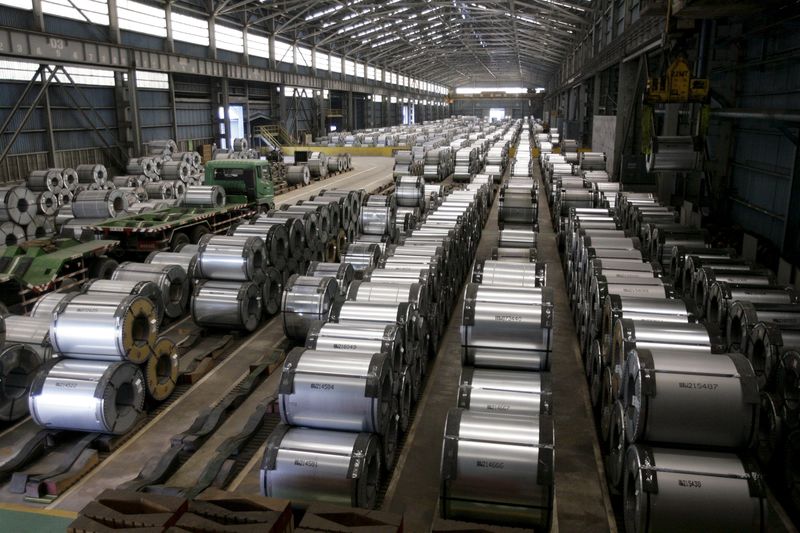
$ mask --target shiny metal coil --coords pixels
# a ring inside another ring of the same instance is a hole
[[[201,278],[225,281],[256,281],[261,279],[267,262],[267,251],[263,240],[256,236],[223,236],[208,234],[202,237],[198,243],[197,264],[195,275]]]
[[[7,422],[12,422],[28,415],[28,395],[38,371],[45,360],[31,344],[24,344],[14,343],[9,340],[0,350],[0,392],[0,420]],[[30,333],[37,333],[35,330]],[[13,323],[10,327],[14,327]]]
[[[147,298],[153,304],[156,316],[156,323],[160,325],[164,315],[164,303],[161,288],[155,283],[151,281],[119,280],[94,279],[85,283],[82,288],[83,293],[113,294],[141,296]]]
[[[331,263],[312,261],[309,265],[305,275],[315,277],[334,277],[338,283],[339,294],[343,296],[347,294],[348,289],[355,278],[355,271],[350,263]]]
[[[196,284],[191,302],[191,311],[194,322],[200,326],[218,328],[232,328],[249,331],[253,331],[258,325],[262,314],[261,303],[262,294],[257,284],[249,281],[232,281],[202,280]]]
[[[311,174],[307,165],[291,165],[286,167],[286,183],[291,186],[297,185],[304,186],[309,184],[311,180]]]
[[[112,275],[111,280],[132,281],[151,281],[157,284],[161,290],[165,315],[171,318],[181,317],[185,312],[191,290],[191,284],[186,272],[183,267],[175,264],[140,263],[124,262],[118,266]]]
[[[189,207],[223,207],[226,203],[226,196],[224,188],[217,186],[204,186],[195,185],[191,186],[187,186],[185,194],[182,200],[183,205]]]
[[[275,226],[282,226],[286,229],[287,251],[284,257],[299,257],[303,255],[305,246],[305,227],[303,221],[299,218],[269,217],[265,215],[260,215],[253,220],[251,225],[257,228],[250,228],[245,224],[241,224],[234,230],[234,234],[242,235],[255,233],[261,235],[264,227]],[[272,238],[282,241],[276,232]],[[267,245],[271,256],[273,246]],[[284,268],[273,265],[282,270]],[[275,259],[277,260],[277,250]]]
[[[552,406],[551,378],[549,373],[516,371],[463,367],[459,383],[458,407],[472,411],[480,411],[537,416],[551,414]]]
[[[284,332],[288,338],[299,342],[304,342],[311,326],[315,320],[327,321],[338,290],[338,285],[335,278],[331,277],[315,278],[317,277],[292,275],[285,285],[283,293],[281,306]]]
[[[536,288],[545,286],[547,278],[546,264],[531,262],[507,262],[492,260],[477,261],[474,265],[471,278],[472,282],[487,285]]]
[[[168,398],[174,390],[179,376],[179,359],[175,343],[167,337],[160,337],[153,348],[153,352],[143,367],[143,372],[147,395],[155,401],[162,401]]]
[[[392,370],[396,379],[402,370],[406,349],[405,329],[396,324],[390,324],[352,323],[348,322],[338,323],[329,322],[325,323],[320,322],[310,326],[306,341],[307,348],[325,351],[359,353],[363,354],[384,353],[389,357]]]
[[[75,167],[75,172],[76,172],[80,183],[91,184],[93,183],[98,185],[104,183],[108,178],[108,173],[105,166],[97,164],[83,164]]]
[[[72,203],[72,212],[75,217],[79,219],[88,218],[113,218],[123,215],[129,206],[127,198],[123,192],[115,190],[86,190],[78,193],[74,196]]]
[[[11,187],[0,188],[0,221],[9,221],[23,227],[32,221],[33,215],[37,213],[36,194],[25,186],[13,186]],[[23,235],[22,240],[24,240],[24,231],[20,228]],[[6,231],[6,234],[13,233]]]

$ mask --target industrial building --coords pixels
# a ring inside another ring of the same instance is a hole
[[[0,0],[0,532],[219,531],[612,532],[796,531],[800,522],[800,68],[800,2],[741,0]]]

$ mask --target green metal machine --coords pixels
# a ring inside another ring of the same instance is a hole
[[[205,168],[205,185],[215,185],[223,187],[226,193],[228,203],[241,203],[272,204],[274,195],[274,189],[270,162],[260,160],[214,160],[206,163]]]

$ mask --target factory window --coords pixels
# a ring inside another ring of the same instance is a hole
[[[296,46],[297,54],[297,65],[301,66],[312,67],[312,53],[311,49],[300,46]]]
[[[115,82],[113,71],[109,70],[75,67],[71,66],[66,68],[69,78],[60,72],[52,82],[66,84],[70,83],[70,76],[76,85],[82,85],[113,86]],[[0,60],[0,79],[12,81],[28,81],[34,76],[40,64],[29,62]],[[55,68],[51,64],[50,69]],[[49,77],[49,73],[44,75]]]
[[[106,26],[109,24],[108,7],[105,0],[42,0],[41,4],[43,13],[86,22],[87,20],[92,23]]]
[[[248,32],[246,35],[248,51],[249,55],[265,58],[269,58],[269,39],[266,37]]]
[[[341,73],[342,71],[342,62],[341,58],[331,54],[330,57],[330,72]]]
[[[366,72],[366,78],[370,80],[375,80],[375,69],[373,66],[367,65]]]
[[[215,31],[216,45],[218,49],[226,50],[238,53],[243,53],[244,49],[243,36],[243,32],[240,30],[218,24],[215,24]]]
[[[0,5],[4,5],[20,9],[28,10],[32,10],[32,0],[0,0]]]
[[[384,81],[383,72],[383,70],[379,68],[376,68],[376,80],[379,81]]]
[[[168,89],[169,87],[168,74],[160,72],[144,71],[140,71],[136,70],[136,79],[137,87],[141,89]]]
[[[173,39],[202,46],[209,46],[209,36],[208,21],[174,12],[171,15],[171,23]]]
[[[275,60],[288,63],[293,63],[294,61],[293,46],[288,43],[275,39],[274,44],[275,56]]]
[[[284,89],[284,93],[287,98],[295,97],[306,98],[313,98],[313,89],[307,88],[286,86]]]
[[[316,64],[316,68],[322,70],[329,70],[329,57],[327,53],[321,52],[314,52],[315,56]]]
[[[362,63],[357,63],[359,62],[355,63],[355,76],[360,78],[364,78],[365,74],[364,64]]]
[[[347,75],[354,76],[355,74],[355,65],[353,61],[349,60],[345,60],[344,65],[344,73]]]
[[[383,96],[381,95],[375,94],[377,95],[373,95],[373,101],[377,103],[382,103],[383,101]]]
[[[121,29],[128,30],[159,37],[167,37],[165,10],[162,8],[155,7],[129,0],[117,0],[117,13],[119,21],[119,26]]]

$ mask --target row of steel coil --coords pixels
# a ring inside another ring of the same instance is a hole
[[[554,451],[550,373],[551,335],[553,315],[552,289],[546,288],[546,266],[536,262],[535,219],[530,219],[530,211],[536,212],[537,188],[530,167],[530,131],[527,123],[522,129],[510,177],[500,186],[500,204],[512,194],[519,195],[514,208],[525,211],[525,217],[509,228],[508,211],[498,210],[498,221],[502,227],[499,246],[492,251],[492,258],[475,262],[470,281],[465,288],[461,329],[462,371],[459,383],[458,407],[450,410],[445,425],[441,468],[440,511],[443,518],[548,531],[552,520]],[[531,239],[506,239],[501,235],[513,231],[528,231]]]
[[[476,183],[465,190],[439,195],[440,187],[427,185],[417,176],[398,177],[395,195],[372,195],[363,199],[361,234],[346,250],[339,263],[318,263],[304,276],[291,276],[284,289],[282,307],[284,334],[300,347],[290,350],[283,367],[278,398],[283,423],[270,435],[261,468],[262,493],[273,497],[329,501],[357,507],[375,508],[380,480],[393,469],[399,435],[408,431],[413,405],[420,396],[429,359],[434,356],[474,252],[490,205],[489,183]],[[406,209],[419,223],[401,232],[398,210]]]
[[[572,174],[551,156],[543,158],[544,173],[550,175],[555,228],[559,230],[569,297],[600,432],[607,480],[612,493],[621,499],[626,531],[715,529],[758,532],[766,526],[766,503],[759,469],[749,457],[758,440],[760,400],[759,374],[746,356],[732,351],[714,328],[702,323],[707,296],[694,290],[698,283],[706,288],[715,281],[759,291],[772,282],[770,274],[708,247],[706,232],[679,224],[679,212],[659,203],[653,194],[620,191],[618,182],[608,186],[596,179],[595,171],[572,166]],[[558,207],[556,200],[572,187],[586,195],[585,203]],[[725,263],[738,265],[727,270]]]

